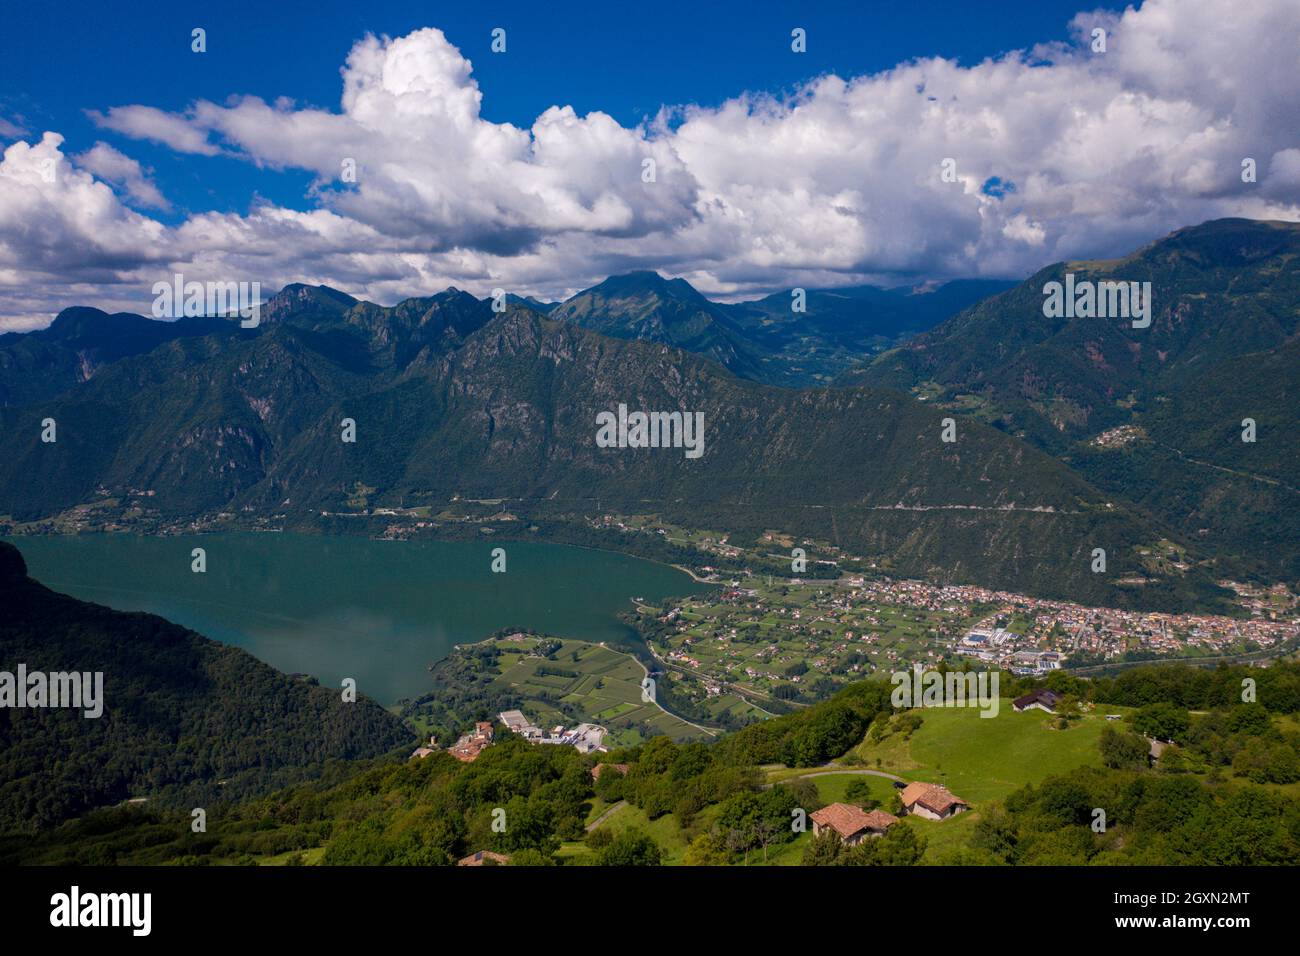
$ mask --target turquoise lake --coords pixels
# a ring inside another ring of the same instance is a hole
[[[170,537],[110,535],[24,537],[8,539],[22,551],[32,577],[54,590],[122,610],[150,612],[247,651],[283,672],[312,674],[329,686],[353,676],[361,692],[387,705],[429,690],[428,665],[446,656],[454,644],[479,641],[502,627],[519,626],[573,638],[631,647],[639,640],[617,617],[637,597],[650,601],[708,590],[672,567],[613,553],[547,543],[394,541],[272,533],[234,533]],[[491,572],[491,549],[506,548],[507,572]],[[207,572],[191,571],[191,550],[205,548]]]

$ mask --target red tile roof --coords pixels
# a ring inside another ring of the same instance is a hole
[[[867,813],[855,806],[841,803],[833,803],[815,812],[811,816],[814,822],[820,826],[828,826],[835,830],[844,840],[865,829],[884,830],[898,821],[896,817],[878,810]]]
[[[965,801],[957,797],[942,786],[917,781],[910,783],[901,792],[901,802],[906,809],[918,804],[937,814],[942,814],[955,805],[969,806]]]
[[[898,818],[886,812],[876,809],[867,813],[866,817],[869,821],[868,825],[873,829],[884,830],[898,822]]]

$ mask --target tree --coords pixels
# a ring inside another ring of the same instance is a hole
[[[737,826],[725,830],[725,843],[731,854],[744,853],[746,864],[748,851],[752,845],[752,836],[750,832]]]
[[[662,852],[656,841],[633,827],[619,834],[603,849],[597,854],[597,864],[603,866],[659,866],[662,860]]]
[[[1115,769],[1138,769],[1145,766],[1150,748],[1148,742],[1141,735],[1116,730],[1106,725],[1102,730],[1099,741],[1099,746],[1103,762],[1108,767]]]
[[[689,866],[721,866],[726,864],[728,859],[728,852],[725,843],[714,833],[710,831],[699,836],[689,845],[684,855],[683,862]]]
[[[1244,703],[1233,708],[1228,712],[1227,726],[1234,733],[1242,733],[1254,736],[1266,734],[1271,728],[1272,724],[1271,718],[1267,710],[1260,703]]]
[[[870,785],[864,777],[858,777],[847,784],[845,791],[845,801],[857,805],[868,811],[878,807],[880,802],[871,795]]]
[[[538,850],[530,848],[526,848],[511,855],[508,866],[555,866],[556,862],[553,857]]]
[[[768,846],[777,840],[783,829],[768,817],[762,817],[754,822],[753,831],[756,840],[763,850],[764,863],[766,864]]]
[[[1184,742],[1190,723],[1190,718],[1187,710],[1174,704],[1161,702],[1147,705],[1140,708],[1133,714],[1132,720],[1134,728],[1140,733],[1159,740]]]
[[[826,828],[812,840],[805,850],[801,862],[802,866],[828,866],[837,864],[843,849],[843,844],[837,833],[830,828]]]
[[[608,803],[614,803],[625,798],[627,789],[624,775],[612,765],[607,764],[603,768],[601,774],[596,780],[594,786],[595,793],[600,799]]]
[[[973,849],[987,853],[999,861],[1009,863],[1014,862],[1018,836],[1015,820],[1001,807],[995,804],[983,810],[981,817],[975,824],[970,842]]]

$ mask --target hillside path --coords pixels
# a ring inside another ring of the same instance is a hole
[[[626,805],[626,800],[621,800],[604,811],[596,820],[586,826],[586,831],[590,832],[594,830],[598,827],[608,818],[619,809]]]
[[[823,775],[835,774],[866,775],[881,777],[897,782],[908,783],[904,778],[879,770],[843,768],[833,764],[825,764],[806,773],[786,778],[778,782],[783,783],[793,780],[808,779]],[[774,785],[773,783],[767,783],[764,788]]]

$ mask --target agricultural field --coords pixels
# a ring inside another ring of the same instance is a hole
[[[607,747],[634,745],[647,737],[662,734],[679,741],[707,737],[704,732],[652,703],[643,703],[641,685],[646,669],[630,655],[601,644],[564,640],[549,657],[537,654],[540,638],[501,639],[492,642],[500,652],[490,688],[508,689],[524,699],[520,709],[541,728],[572,724],[574,719],[557,705],[569,705],[590,721],[608,729]]]
[[[707,695],[738,694],[762,709],[766,700],[807,704],[826,698],[844,685],[879,671],[891,671],[912,660],[937,661],[960,634],[981,618],[984,608],[968,607],[931,609],[886,604],[860,597],[844,583],[822,582],[797,583],[754,576],[743,585],[687,598],[661,608],[641,607],[634,623],[664,667],[701,684]]]

